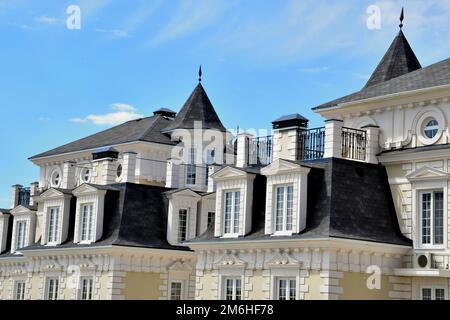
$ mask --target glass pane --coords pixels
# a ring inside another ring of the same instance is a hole
[[[422,291],[422,300],[432,300],[432,292],[431,288],[423,288]]]
[[[235,300],[242,300],[241,293],[242,289],[241,291],[241,281],[240,279],[236,279],[235,281],[236,287]]]
[[[431,242],[431,194],[429,193],[426,193],[422,194],[422,243],[425,244],[430,244]]]
[[[276,231],[283,231],[283,222],[284,202],[284,187],[277,187],[276,190]]]
[[[445,300],[445,290],[441,288],[437,288],[435,291],[435,300]]]
[[[181,300],[182,286],[182,284],[178,282],[173,282],[171,285],[171,300]]]
[[[234,213],[234,231],[232,231],[236,234],[239,233],[239,228],[240,210],[240,192],[235,192],[235,196]]]
[[[231,192],[227,192],[225,198],[226,198],[225,203],[225,208],[224,227],[224,233],[227,234],[231,233],[231,225],[232,205],[232,194]]]
[[[290,300],[295,300],[296,298],[296,281],[294,280],[290,280],[290,287],[289,285],[290,293]]]
[[[286,230],[288,231],[292,231],[293,227],[292,223],[293,221],[293,195],[294,189],[293,191],[293,186],[289,186],[287,189],[287,207],[286,226]]]
[[[287,291],[287,280],[279,280],[279,300],[287,300],[287,295],[286,297]]]
[[[443,244],[444,228],[443,202],[443,192],[435,192],[434,195],[434,243],[437,244]]]
[[[187,210],[180,210],[179,213],[179,220],[178,239],[179,244],[187,239]]]

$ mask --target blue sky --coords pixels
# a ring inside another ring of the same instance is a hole
[[[313,106],[358,90],[363,86],[398,31],[398,18],[402,5],[406,6],[405,33],[423,66],[450,57],[449,26],[450,0],[369,1],[355,0],[335,1],[313,0],[94,0],[0,0],[0,32],[2,40],[0,78],[0,149],[4,153],[0,160],[0,207],[10,207],[10,186],[16,183],[27,185],[38,178],[38,169],[26,159],[33,155],[104,129],[118,122],[143,115],[147,116],[160,107],[168,107],[178,111],[197,83],[198,64],[203,65],[204,85],[225,126],[229,128],[268,128],[271,121],[285,114],[299,113],[309,118],[312,126],[322,125],[321,119],[310,111]],[[81,8],[81,30],[70,30],[66,27],[67,7],[74,4]],[[370,30],[367,26],[367,7],[377,5],[381,10],[381,29]]]

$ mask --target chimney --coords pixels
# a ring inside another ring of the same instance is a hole
[[[12,187],[12,199],[11,204],[13,209],[14,208],[18,206],[20,197],[20,192],[23,187],[23,186],[18,184],[13,186]]]
[[[107,185],[115,183],[120,172],[123,177],[123,166],[120,171],[120,169],[117,163],[119,152],[113,148],[109,147],[105,147],[96,150],[93,154],[93,171],[95,179],[95,183],[102,185]]]
[[[39,182],[34,182],[30,184],[30,206],[34,206],[35,204],[33,197],[35,197],[39,192]]]
[[[236,167],[244,168],[248,166],[249,164],[249,156],[250,144],[251,144],[254,137],[253,135],[246,133],[239,133],[237,139],[237,152]]]
[[[66,161],[63,165],[63,175],[61,184],[61,188],[64,189],[71,189],[75,187],[75,180],[76,182],[75,175],[75,162],[70,161]]]
[[[123,157],[123,161],[122,182],[127,183],[135,183],[136,179],[136,169],[137,153],[133,152],[124,152]]]
[[[298,158],[299,130],[306,130],[308,127],[309,120],[305,118],[299,114],[294,114],[290,115],[284,116],[272,122],[274,134],[273,139],[273,160],[279,159],[283,159],[295,161],[299,159]]]

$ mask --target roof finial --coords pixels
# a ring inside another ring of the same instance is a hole
[[[402,6],[402,9],[400,17],[400,24],[399,26],[401,30],[403,28],[404,14],[404,9]]]
[[[199,74],[199,82],[203,81],[202,80],[202,69],[201,64],[199,70],[198,76]]]

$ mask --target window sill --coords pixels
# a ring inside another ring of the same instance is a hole
[[[291,231],[283,231],[281,232],[276,232],[271,235],[273,237],[289,236],[292,236],[293,234],[293,232]]]
[[[239,238],[239,234],[225,234],[220,238],[226,239]]]

